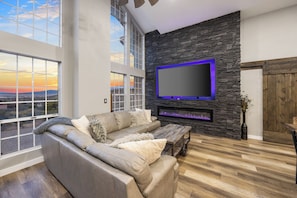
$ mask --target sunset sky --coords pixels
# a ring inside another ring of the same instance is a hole
[[[35,91],[50,90],[57,90],[58,86],[58,63],[54,62],[37,59],[27,58],[29,57],[18,56],[18,63],[17,60],[17,56],[4,53],[0,53],[0,92],[6,92],[15,93],[18,84],[19,89],[19,93],[26,92],[31,92],[34,84]],[[35,72],[33,76],[32,67]],[[48,75],[46,75],[46,67],[47,71]],[[34,65],[34,67],[31,66]]]

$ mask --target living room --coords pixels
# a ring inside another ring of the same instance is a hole
[[[259,15],[242,18],[244,11],[235,10],[229,13],[204,21],[195,22],[187,27],[180,28],[161,34],[156,31],[144,32],[146,40],[145,47],[145,71],[128,71],[131,76],[136,75],[145,77],[145,108],[152,109],[152,115],[157,116],[158,106],[178,106],[182,108],[207,109],[214,110],[214,122],[195,122],[195,124],[190,120],[174,120],[170,118],[160,117],[162,122],[178,122],[186,125],[190,125],[199,133],[237,139],[241,139],[241,119],[240,96],[243,90],[251,97],[252,102],[247,113],[248,137],[254,139],[263,140],[263,82],[262,68],[258,65],[247,66],[245,70],[241,70],[241,65],[263,61],[292,58],[297,56],[296,50],[293,46],[297,44],[296,35],[297,31],[296,20],[297,7],[296,1],[284,1],[285,6],[279,5],[278,9],[268,11]],[[0,51],[57,61],[61,65],[59,69],[60,74],[59,79],[59,114],[67,117],[78,118],[83,115],[110,112],[111,108],[110,81],[110,71],[121,71],[119,64],[112,64],[110,60],[110,1],[99,1],[89,0],[82,3],[78,1],[73,2],[65,0],[63,2],[62,31],[62,47],[58,47],[11,34],[4,31],[0,32],[1,41],[0,46]],[[215,57],[217,65],[217,93],[215,101],[172,101],[156,99],[155,94],[155,67],[159,66],[209,58]],[[1,156],[0,176],[3,176],[21,169],[43,161],[42,154],[40,148],[23,151],[9,156]],[[161,1],[152,6],[146,2],[147,9],[155,9]],[[204,32],[199,37],[194,35],[193,32]],[[258,5],[255,1],[255,6],[250,5],[250,9],[256,9]],[[127,7],[134,6],[132,0]],[[266,1],[260,2],[268,6]],[[195,44],[191,43],[191,38]],[[215,39],[219,43],[214,43]],[[138,21],[142,19],[134,19]]]

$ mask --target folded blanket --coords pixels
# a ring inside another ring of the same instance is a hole
[[[70,118],[66,117],[57,116],[59,117],[55,117],[45,122],[44,122],[34,129],[33,132],[35,134],[41,134],[47,130],[50,126],[57,124],[62,124],[69,125],[73,126]]]

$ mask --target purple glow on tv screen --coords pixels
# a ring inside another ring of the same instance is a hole
[[[160,66],[156,68],[156,91],[157,97],[162,99],[177,100],[215,100],[215,59],[208,59],[206,60],[201,60],[171,65]]]

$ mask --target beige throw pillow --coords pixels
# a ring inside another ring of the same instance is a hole
[[[162,152],[166,144],[167,140],[165,139],[156,139],[152,140],[146,140],[136,141],[119,144],[118,147],[119,148],[131,151],[132,152],[134,152],[144,157],[149,165],[150,164],[151,164],[160,158]]]
[[[91,132],[90,124],[89,121],[85,115],[84,114],[81,118],[77,119],[72,119],[71,121],[74,127],[75,127],[80,131],[90,136],[91,136],[90,132]]]
[[[115,140],[111,143],[110,142],[109,146],[118,148],[118,145],[124,143],[133,141],[148,140],[153,140],[154,138],[153,134],[149,133],[137,133],[133,134],[130,134],[123,137]]]
[[[145,124],[149,123],[148,122],[146,118],[145,113],[144,111],[132,111],[130,112],[131,118],[131,127],[140,125]]]
[[[136,111],[144,111],[145,115],[146,118],[148,122],[152,122],[151,115],[151,109],[143,109],[135,108]]]

